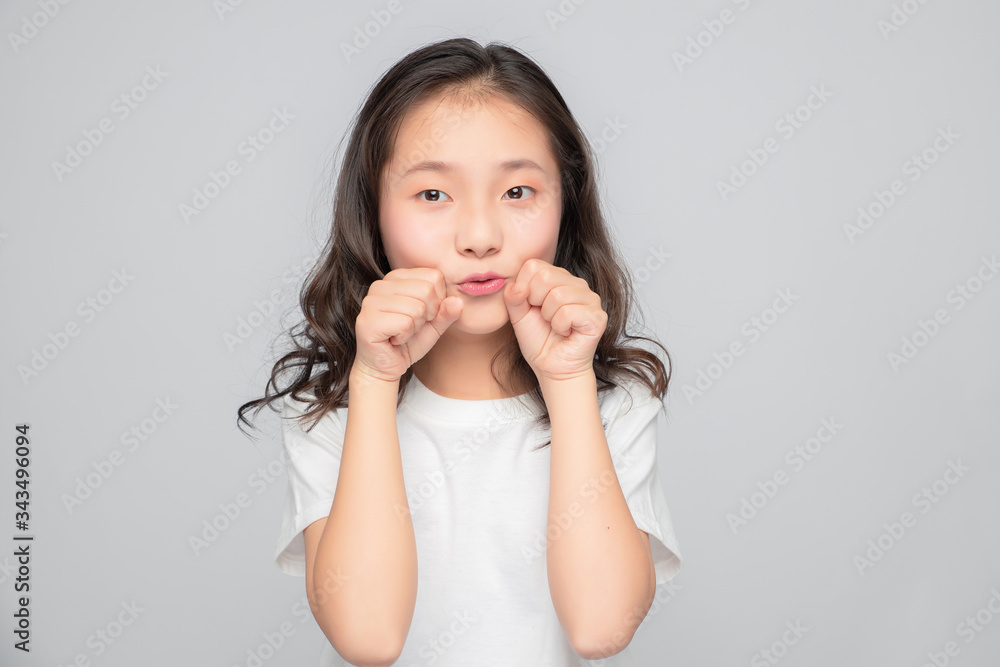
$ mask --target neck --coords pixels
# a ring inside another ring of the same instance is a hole
[[[504,392],[493,378],[490,369],[490,363],[493,357],[506,343],[514,338],[513,329],[509,321],[504,327],[490,334],[470,334],[449,328],[426,355],[412,365],[414,373],[425,386],[436,394],[449,398],[468,400],[486,400],[516,396],[529,390],[518,386],[513,387],[514,393]],[[498,363],[497,373],[503,380],[505,371]]]

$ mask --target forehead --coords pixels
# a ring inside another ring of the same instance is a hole
[[[460,92],[445,92],[430,97],[416,104],[405,114],[400,129],[412,133],[419,132],[434,124],[444,123],[454,128],[462,123],[471,123],[491,116],[493,120],[502,119],[515,124],[527,124],[533,126],[528,129],[543,129],[538,121],[528,112],[505,95],[497,93],[476,94]]]
[[[508,159],[525,159],[540,163],[550,175],[558,169],[547,130],[537,118],[502,95],[478,96],[474,97],[442,94],[423,101],[409,110],[400,123],[387,170],[396,179],[415,164],[425,161],[442,160],[469,168],[485,161],[492,163]]]

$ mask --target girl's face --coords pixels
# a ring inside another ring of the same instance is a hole
[[[509,320],[501,289],[485,295],[471,295],[458,288],[469,274],[493,272],[513,282],[526,259],[537,258],[554,263],[561,215],[561,195],[558,168],[546,131],[539,121],[501,96],[494,96],[485,101],[468,104],[438,96],[414,107],[403,119],[389,164],[383,175],[380,199],[380,229],[390,269],[424,267],[437,268],[444,276],[447,296],[458,296],[464,300],[463,314],[444,334],[456,329],[470,333],[491,333],[503,327]]]

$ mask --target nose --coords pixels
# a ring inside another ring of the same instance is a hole
[[[464,255],[473,256],[479,258],[498,253],[502,246],[503,231],[496,211],[492,211],[486,206],[482,206],[470,207],[459,218],[458,228],[456,234],[456,244],[458,251]]]

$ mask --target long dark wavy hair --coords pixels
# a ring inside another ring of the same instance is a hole
[[[466,38],[455,38],[424,46],[401,59],[375,84],[352,126],[336,186],[331,234],[301,289],[299,300],[304,320],[289,331],[294,348],[275,363],[262,397],[239,406],[237,422],[253,426],[245,416],[287,395],[311,404],[302,417],[316,422],[331,410],[348,406],[349,373],[356,355],[355,323],[370,285],[390,272],[380,233],[378,205],[383,171],[392,156],[396,134],[406,113],[414,106],[434,96],[461,91],[485,97],[500,95],[536,118],[547,131],[561,177],[562,212],[554,264],[583,279],[600,298],[609,319],[592,361],[600,395],[630,378],[646,386],[651,394],[663,400],[670,378],[671,356],[658,340],[628,334],[634,299],[632,279],[611,239],[601,210],[590,145],[556,86],[533,59],[510,46],[494,42],[484,46]],[[497,384],[511,396],[510,386],[530,387],[527,397],[541,413],[536,425],[550,428],[549,417],[537,379],[513,338],[492,357],[491,372]],[[664,351],[666,366],[655,353],[627,343],[643,339]],[[397,408],[413,373],[412,366],[400,379]],[[279,388],[279,380],[291,371],[293,378],[284,389]]]

